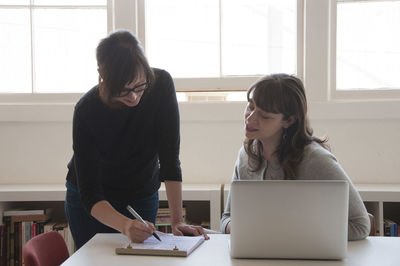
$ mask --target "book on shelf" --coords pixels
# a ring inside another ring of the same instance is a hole
[[[52,214],[52,208],[46,208],[48,209],[27,210],[8,210],[3,212],[3,219],[10,217],[13,222],[26,221],[44,221],[50,219]]]
[[[34,222],[45,222],[50,220],[51,218],[51,217],[45,214],[41,214],[43,215],[32,215],[14,216],[7,216],[3,217],[3,221],[5,222],[9,221],[12,225],[13,224],[17,222],[31,221]]]
[[[161,232],[166,233],[172,233],[171,222],[171,216],[170,209],[168,208],[159,208],[157,213],[155,225],[156,229]],[[186,208],[182,208],[182,215],[185,222],[186,220]]]
[[[6,226],[7,225],[4,224],[0,225],[0,265],[5,266],[7,263],[7,235]]]
[[[7,210],[3,212],[3,216],[15,216],[32,215],[42,215],[46,213],[46,210],[44,209],[14,209],[10,210]]]
[[[26,216],[17,216],[19,221],[13,221],[13,217],[4,217],[5,224],[1,225],[0,230],[0,266],[6,265],[9,266],[19,266],[24,265],[23,258],[23,248],[30,239],[42,233],[54,230],[61,234],[65,241],[70,255],[72,255],[75,250],[74,242],[67,223],[63,222],[49,222],[49,220],[43,221],[29,221],[21,220],[21,217],[31,217],[29,216],[37,217],[37,215],[28,215]]]
[[[161,224],[165,225],[166,224],[170,224],[171,222],[171,216],[170,209],[168,208],[159,208],[157,213],[156,220],[156,224]],[[184,221],[186,218],[186,208],[182,208],[182,214]]]
[[[19,266],[23,265],[22,252],[26,242],[36,235],[40,233],[41,225],[50,220],[51,216],[51,209],[43,209],[39,210],[9,210],[3,212],[3,219],[4,225],[6,229],[6,259],[7,263],[4,265],[15,266]]]
[[[200,225],[202,227],[207,229],[211,229],[210,222],[208,221],[202,221]]]
[[[159,231],[165,233],[172,233],[172,229],[171,224],[159,224],[155,226],[157,231]]]
[[[384,236],[398,236],[398,227],[397,223],[390,219],[384,219]]]

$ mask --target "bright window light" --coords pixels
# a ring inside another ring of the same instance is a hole
[[[250,76],[276,72],[296,73],[297,21],[297,0],[204,0],[146,0],[146,35],[145,45],[147,55],[152,66],[164,68],[171,72],[173,76],[179,78],[203,77]]]
[[[268,73],[285,73],[296,74],[296,59],[297,35],[296,24],[297,13],[295,0],[270,1],[262,0],[224,0],[222,7],[222,36],[221,40],[222,50],[222,75],[227,76],[260,75]]]
[[[204,0],[200,1],[196,0],[146,0],[146,51],[149,61],[152,66],[166,69],[175,77],[214,77],[219,75],[219,29],[218,25],[219,21],[218,1],[212,0]]]
[[[64,93],[85,92],[98,83],[98,77],[95,50],[99,40],[107,35],[107,0],[51,0],[19,1],[0,0],[0,81],[0,93]]]
[[[98,83],[98,79],[97,66],[95,54],[95,50],[100,39],[106,36],[107,26],[106,9],[38,9],[34,11],[34,48],[35,70],[35,92],[48,93],[65,92],[65,93],[86,91]]]
[[[372,1],[370,2],[344,2],[338,3],[337,12],[337,90],[361,90],[400,89],[400,36],[399,32],[400,18],[400,1]]]
[[[0,93],[30,93],[32,81],[31,76],[31,48],[29,44],[31,40],[30,33],[30,20],[29,9],[0,9],[0,81]]]

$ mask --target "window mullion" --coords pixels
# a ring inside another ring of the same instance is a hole
[[[115,25],[115,29],[126,29],[131,31],[135,34],[137,34],[137,26],[136,11],[137,9],[136,0],[132,1],[129,1],[115,0],[114,5],[115,19],[114,17]]]
[[[32,94],[35,93],[36,89],[35,79],[36,81],[35,74],[35,62],[34,43],[34,31],[33,10],[34,0],[30,0],[30,8],[29,6],[30,12],[30,31],[31,51],[31,92]]]
[[[222,57],[222,12],[222,0],[219,0],[219,26],[218,24],[219,30],[219,72],[220,72],[219,76],[222,77],[223,75]]]
[[[328,60],[330,68],[328,74],[328,100],[332,100],[336,95],[336,87],[337,53],[337,1],[330,1],[330,10],[329,15],[330,20],[329,29],[329,56]]]
[[[297,0],[297,34],[296,38],[297,42],[296,65],[296,69],[297,75],[300,79],[304,80],[304,27],[304,1],[302,0]]]
[[[137,0],[137,10],[135,14],[134,13],[137,25],[137,35],[142,44],[143,47],[146,52],[146,30],[145,32],[146,26],[146,13],[145,0]]]
[[[328,100],[329,79],[329,74],[330,69],[329,62],[329,16],[330,0],[305,0],[305,11],[304,28],[305,32],[304,37],[304,43],[305,47],[304,52],[304,80],[307,91],[307,96],[310,101],[325,102]]]
[[[115,1],[113,0],[107,0],[107,32],[112,32],[115,28],[115,7],[114,5]]]

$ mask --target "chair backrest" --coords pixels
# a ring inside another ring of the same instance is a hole
[[[24,265],[27,266],[58,266],[62,263],[69,257],[69,253],[65,242],[62,236],[56,231],[52,231],[50,232],[44,233],[36,236],[29,240],[24,247],[23,253]]]

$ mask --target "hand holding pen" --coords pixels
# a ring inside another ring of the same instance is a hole
[[[127,209],[137,220],[141,222],[148,227],[150,226],[141,218],[141,217],[131,206],[127,205]],[[161,241],[161,240],[157,234],[153,231],[152,235],[157,239],[160,241]]]

